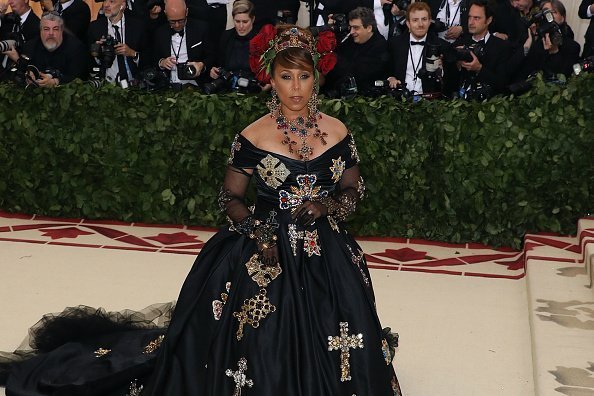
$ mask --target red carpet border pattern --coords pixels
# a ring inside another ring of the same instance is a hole
[[[525,277],[525,261],[528,255],[532,258],[551,257],[551,247],[563,253],[554,255],[553,261],[583,262],[585,248],[588,243],[594,243],[594,228],[581,229],[577,239],[552,235],[530,235],[526,237],[525,248],[521,251],[505,248],[492,248],[478,244],[453,244],[415,239],[366,237],[356,238],[364,251],[369,267],[376,269],[419,272],[450,275],[509,279],[516,280]],[[131,250],[147,252],[197,255],[206,242],[217,230],[210,228],[175,225],[163,225],[94,220],[51,218],[33,215],[0,213],[0,241],[18,242],[90,248]]]

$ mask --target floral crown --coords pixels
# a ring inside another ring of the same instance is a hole
[[[337,59],[336,55],[333,51],[336,46],[336,39],[334,33],[330,31],[321,32],[316,39],[296,27],[290,27],[279,34],[277,28],[270,24],[264,26],[258,34],[250,40],[250,51],[249,64],[257,79],[263,83],[269,83],[271,77],[273,61],[278,53],[289,48],[301,48],[307,51],[311,54],[313,60],[316,77],[316,82],[318,79],[318,73],[326,74],[332,70],[336,64]]]

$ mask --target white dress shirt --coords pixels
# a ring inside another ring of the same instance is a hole
[[[177,59],[177,63],[184,63],[188,61],[188,57],[187,44],[185,30],[183,36],[178,33],[173,34],[171,37],[171,56],[176,57]],[[197,82],[194,80],[180,80],[178,77],[177,68],[174,67],[171,71],[171,83],[189,83],[197,86]]]
[[[409,49],[405,81],[407,89],[414,93],[423,94],[422,81],[417,75],[423,64],[423,58],[425,46],[421,45],[409,45]],[[422,39],[418,40],[411,35],[410,36],[410,42],[415,42],[426,41],[427,35],[425,35]]]
[[[444,5],[439,11],[437,15],[437,19],[445,23],[448,28],[455,26],[460,26],[460,22],[461,4],[462,0],[447,0]],[[455,40],[449,39],[444,38],[447,30],[439,33],[439,37],[451,43]]]

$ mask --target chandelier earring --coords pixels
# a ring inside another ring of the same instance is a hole
[[[319,101],[318,96],[316,91],[314,90],[307,104],[310,118],[318,119],[319,111],[318,107],[320,102]]]
[[[271,93],[271,97],[269,101],[266,102],[267,108],[269,109],[270,113],[276,115],[280,110],[280,103],[278,95],[276,90],[272,89]]]

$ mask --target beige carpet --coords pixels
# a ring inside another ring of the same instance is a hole
[[[524,253],[507,249],[495,250],[479,245],[450,245],[417,240],[370,238],[360,240],[370,265],[381,323],[399,332],[401,343],[396,356],[396,369],[405,394],[409,396],[444,395],[534,395],[594,395],[594,292],[584,286],[588,283],[583,261],[594,251],[594,220],[581,220],[579,237],[532,236]],[[174,300],[196,254],[213,232],[207,229],[190,229],[179,226],[155,226],[9,215],[0,213],[0,274],[3,286],[0,290],[0,350],[12,350],[21,342],[28,328],[45,313],[61,311],[64,307],[81,304],[104,307],[109,310],[140,309],[153,303]],[[528,277],[525,271],[525,255],[528,259]]]

